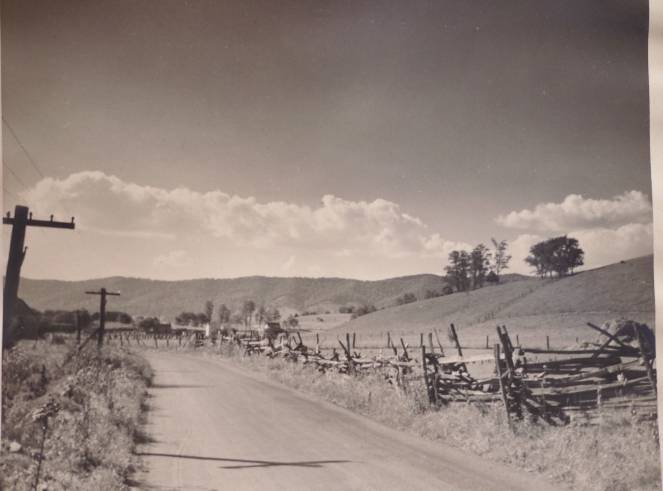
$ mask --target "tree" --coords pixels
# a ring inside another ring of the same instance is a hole
[[[229,320],[231,324],[242,324],[246,322],[246,319],[241,312],[237,312],[232,314],[231,315],[229,319]]]
[[[366,314],[374,312],[377,310],[375,306],[371,304],[365,304],[355,308],[353,313],[352,316],[353,319]]]
[[[274,307],[270,307],[266,312],[265,315],[265,319],[269,322],[279,322],[281,318],[281,315],[278,309]]]
[[[487,248],[484,244],[479,244],[474,248],[470,254],[470,266],[469,270],[471,279],[472,288],[475,289],[483,287],[490,264],[490,254]]]
[[[447,281],[458,291],[465,291],[469,289],[470,281],[469,275],[470,265],[470,255],[465,251],[460,251],[454,250],[449,255],[449,265],[445,267]]]
[[[247,300],[243,302],[242,310],[242,314],[244,321],[245,326],[251,327],[252,322],[252,315],[256,308],[255,302],[251,300]]]
[[[507,241],[503,240],[498,242],[492,237],[493,250],[491,257],[490,269],[497,279],[494,283],[498,283],[500,275],[503,270],[508,269],[508,264],[512,256],[507,254],[506,252],[508,245]]]
[[[286,320],[285,322],[288,327],[293,328],[293,329],[298,327],[299,325],[299,321],[296,315],[291,314]]]
[[[396,304],[398,305],[402,305],[415,302],[417,301],[417,298],[415,294],[411,293],[406,293],[396,299]]]
[[[159,319],[153,317],[149,317],[142,320],[138,325],[141,330],[147,333],[155,332],[160,324]]]
[[[262,325],[266,320],[267,322],[267,310],[264,305],[261,305],[258,309],[256,313],[256,321],[258,325]]]
[[[439,297],[443,295],[443,293],[439,291],[435,290],[427,289],[424,294],[424,299],[430,299]]]
[[[217,313],[220,325],[225,325],[229,323],[230,322],[231,312],[229,308],[224,304],[221,304],[218,309],[218,313]]]
[[[584,251],[579,247],[579,243],[577,239],[565,236],[559,236],[534,244],[530,249],[530,255],[524,260],[534,268],[536,273],[542,278],[548,275],[551,277],[555,274],[560,277],[568,274],[572,274],[576,268],[584,264]]]
[[[210,322],[213,316],[214,306],[212,299],[205,302],[205,313],[207,318],[207,322]]]

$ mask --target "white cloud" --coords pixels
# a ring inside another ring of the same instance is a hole
[[[652,221],[652,206],[648,198],[644,193],[637,191],[629,191],[609,199],[589,199],[577,194],[568,195],[561,203],[543,203],[536,205],[533,210],[514,211],[497,217],[497,223],[510,228],[531,230],[543,232],[566,232],[573,229],[604,228],[610,228],[633,223],[645,224]]]
[[[496,218],[496,222],[508,228],[528,230],[532,233],[521,234],[510,242],[510,252],[513,257],[511,264],[511,272],[530,273],[532,269],[523,262],[531,246],[554,235],[566,234],[577,239],[585,252],[585,268],[597,267],[619,261],[652,253],[653,247],[652,206],[647,196],[639,191],[629,191],[609,199],[586,199],[579,195],[569,195],[560,203],[540,203],[531,210],[514,211]]]
[[[568,235],[578,239],[580,246],[585,252],[585,264],[584,269],[592,268],[614,263],[620,261],[653,253],[653,224],[640,224],[636,223],[624,225],[615,229],[605,228],[583,229],[570,231]],[[509,271],[524,274],[532,273],[531,267],[524,262],[525,257],[528,257],[530,246],[549,237],[535,234],[523,234],[509,242],[509,253],[513,256]]]
[[[89,171],[73,174],[63,179],[45,178],[24,194],[35,213],[56,213],[69,217],[69,210],[75,210],[79,229],[116,236],[169,238],[186,236],[196,239],[219,239],[238,246],[264,250],[276,247],[291,249],[301,248],[345,255],[374,255],[393,258],[404,257],[445,258],[452,249],[470,245],[446,240],[436,233],[431,233],[421,220],[403,212],[398,204],[382,199],[371,201],[351,201],[325,194],[317,206],[313,207],[280,201],[260,202],[253,197],[230,195],[218,190],[202,193],[183,188],[169,190],[127,182],[99,171]]]
[[[176,268],[182,268],[190,266],[193,262],[191,258],[186,251],[182,250],[175,250],[164,254],[159,255],[155,258],[153,262],[155,266],[159,267]]]
[[[291,256],[281,265],[281,270],[286,273],[290,272],[295,264],[296,258],[295,256]]]

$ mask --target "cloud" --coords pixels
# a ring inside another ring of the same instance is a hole
[[[237,246],[263,250],[278,247],[329,252],[343,255],[376,255],[389,258],[410,257],[444,258],[454,248],[470,248],[467,244],[446,240],[436,233],[431,233],[421,220],[403,212],[398,204],[382,199],[370,201],[350,201],[331,195],[324,195],[316,207],[280,201],[260,202],[256,198],[231,195],[218,190],[202,193],[185,188],[167,189],[136,184],[98,171],[88,171],[73,174],[63,179],[45,178],[23,194],[36,213],[55,213],[69,217],[74,209],[79,229],[113,236],[156,238],[189,237],[195,240],[220,240]],[[177,255],[160,257],[160,261],[177,261]]]
[[[193,262],[191,258],[186,251],[182,250],[175,250],[164,254],[159,255],[155,258],[153,262],[155,266],[160,267],[169,267],[182,268],[190,266]]]
[[[651,223],[646,224],[632,223],[614,229],[606,228],[600,228],[573,230],[568,235],[578,239],[580,246],[585,252],[585,269],[597,267],[636,257],[653,253],[653,227]],[[509,253],[513,256],[509,271],[524,274],[532,273],[531,267],[525,263],[524,259],[528,256],[530,247],[540,241],[544,240],[549,237],[535,234],[521,234],[509,243]]]
[[[532,210],[513,211],[505,215],[501,215],[496,218],[497,223],[509,228],[547,232],[566,232],[573,229],[608,228],[617,227],[633,223],[644,224],[652,222],[652,206],[647,195],[638,191],[629,191],[609,199],[589,199],[577,194],[568,195],[561,203],[540,203]]]
[[[296,256],[291,256],[281,265],[281,270],[286,273],[291,271],[294,265],[296,260]]]

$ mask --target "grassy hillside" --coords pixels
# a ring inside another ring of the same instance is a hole
[[[402,336],[412,345],[419,343],[419,333],[426,333],[436,329],[443,333],[442,340],[448,344],[445,332],[452,321],[459,329],[461,342],[469,344],[485,344],[485,335],[494,336],[496,324],[506,325],[512,334],[519,334],[521,342],[538,345],[545,343],[545,336],[549,335],[554,344],[570,344],[577,336],[581,339],[595,339],[595,333],[584,326],[587,321],[597,323],[623,316],[644,322],[653,327],[654,315],[653,256],[648,256],[584,272],[567,278],[542,280],[533,278],[485,288],[466,293],[459,293],[383,310],[352,320],[325,333],[324,340],[333,343],[337,336],[347,332],[356,332],[362,342],[383,342],[388,331],[394,336]]]
[[[410,291],[422,299],[427,289],[441,291],[446,284],[442,276],[430,275],[416,275],[377,281],[364,281],[335,278],[288,278],[248,277],[233,279],[201,279],[181,281],[163,281],[118,277],[73,282],[21,279],[20,295],[30,305],[38,310],[87,308],[92,311],[98,310],[98,297],[85,295],[85,291],[104,287],[109,290],[121,292],[122,296],[109,299],[109,309],[126,311],[135,315],[162,315],[171,317],[185,310],[202,311],[206,300],[211,299],[216,305],[223,303],[236,308],[246,299],[252,299],[258,304],[272,305],[287,310],[316,310],[337,312],[340,305],[369,303],[381,307],[393,305],[397,297]]]

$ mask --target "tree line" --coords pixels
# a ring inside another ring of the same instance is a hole
[[[448,259],[448,264],[445,268],[445,277],[448,283],[457,291],[466,291],[483,287],[487,283],[499,283],[502,272],[507,269],[511,257],[507,252],[508,245],[505,240],[499,241],[491,239],[493,246],[492,250],[487,248],[484,244],[477,245],[472,251],[460,250],[455,250],[450,253]]]

